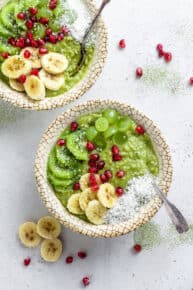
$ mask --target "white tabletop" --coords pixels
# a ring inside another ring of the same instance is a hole
[[[80,279],[88,274],[91,278],[90,290],[180,290],[193,290],[192,267],[193,247],[187,243],[171,248],[171,242],[166,239],[158,246],[135,255],[130,251],[134,241],[132,234],[112,239],[93,239],[74,233],[67,229],[63,228],[64,250],[63,255],[59,262],[52,264],[44,263],[39,257],[39,248],[31,250],[22,247],[17,238],[18,226],[26,220],[36,220],[47,212],[41,202],[36,187],[33,172],[33,162],[38,143],[43,132],[54,118],[67,108],[46,112],[30,112],[21,110],[1,102],[0,107],[0,175],[1,179],[0,188],[1,195],[0,210],[0,244],[1,248],[0,269],[0,290],[7,290],[58,290],[69,289],[73,290],[81,288]],[[165,136],[172,151],[174,170],[174,178],[169,197],[182,209],[191,223],[193,220],[192,212],[193,196],[192,192],[193,184],[192,172],[193,164],[193,136],[192,132],[193,118],[193,88],[188,85],[189,76],[193,76],[193,21],[192,17],[193,5],[192,0],[142,0],[129,1],[125,0],[113,0],[104,13],[109,33],[109,50],[107,62],[104,71],[95,85],[77,103],[90,99],[101,98],[110,98],[132,104],[155,120]],[[147,76],[139,80],[135,80],[135,69],[139,66],[143,67],[147,74],[147,67],[156,74],[156,70],[169,74],[152,86],[155,76]],[[158,58],[155,47],[158,42],[162,42],[166,50],[173,52],[173,61],[169,64]],[[75,259],[74,263],[70,265],[65,265],[65,257],[70,254],[74,254],[80,249],[87,250],[88,258],[84,260]],[[153,220],[159,224],[164,235],[169,223],[163,207]],[[127,48],[121,51],[117,48],[118,41],[122,38],[126,38]],[[32,261],[29,267],[23,267],[22,260],[28,256],[32,257]]]

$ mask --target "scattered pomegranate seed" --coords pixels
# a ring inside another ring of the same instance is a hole
[[[26,33],[26,37],[30,39],[31,41],[33,38],[33,33],[29,31]]]
[[[117,145],[113,145],[111,149],[112,153],[115,154],[119,154],[120,150],[119,152],[119,147]]]
[[[38,43],[39,47],[41,47],[45,45],[45,41],[42,39],[38,39]]]
[[[108,180],[112,178],[113,176],[112,171],[110,170],[106,170],[105,173],[104,173]]]
[[[135,244],[133,247],[134,251],[138,253],[141,252],[142,248],[143,247],[139,244]]]
[[[4,52],[0,55],[5,59],[7,59],[9,57],[9,53],[5,52]]]
[[[78,127],[78,123],[76,122],[72,122],[70,126],[70,128],[72,132],[76,131],[76,130]]]
[[[95,167],[90,167],[88,170],[89,173],[98,173],[98,169]]]
[[[37,16],[33,15],[35,16],[31,16],[30,19],[30,20],[34,23],[38,22]]]
[[[88,141],[86,145],[86,149],[89,151],[93,151],[95,148],[95,146],[92,142]]]
[[[118,154],[114,154],[113,157],[113,161],[118,161],[122,160],[122,156]]]
[[[42,46],[39,50],[39,54],[42,55],[47,54],[48,53],[48,49],[43,47]]]
[[[66,263],[69,264],[71,264],[73,261],[73,257],[72,256],[68,256],[66,259]]]
[[[34,23],[29,19],[28,19],[25,24],[27,25],[25,26],[29,29],[32,29],[34,25]]]
[[[172,54],[170,52],[166,52],[165,54],[164,52],[164,58],[166,62],[171,62],[172,58]]]
[[[25,13],[21,12],[17,14],[17,18],[21,20],[24,20],[26,16],[25,17]]]
[[[59,139],[57,142],[58,147],[59,146],[63,146],[66,145],[66,140],[64,139]]]
[[[101,160],[97,162],[97,166],[98,170],[100,170],[104,168],[105,164],[106,163],[102,160]]]
[[[31,46],[35,48],[38,48],[39,44],[38,46],[38,41],[33,39],[31,41]]]
[[[163,57],[165,54],[166,53],[162,50],[161,49],[158,53],[159,57]]]
[[[92,173],[91,173],[89,177],[89,185],[92,186],[97,185],[97,183],[95,175]]]
[[[73,189],[76,190],[80,190],[80,184],[81,183],[77,182],[75,184],[74,182]]]
[[[122,170],[118,170],[120,171],[117,171],[116,175],[118,178],[122,178],[125,174],[126,173]]]
[[[99,154],[95,153],[96,154],[91,154],[90,156],[90,160],[97,161],[98,161],[100,157]]]
[[[41,17],[39,20],[40,23],[44,25],[47,25],[49,23],[49,19],[45,17]]]
[[[29,258],[25,258],[23,262],[24,265],[27,266],[31,263],[31,259]]]
[[[83,259],[87,257],[87,253],[82,251],[79,251],[77,254],[79,258]]]
[[[16,42],[14,38],[12,36],[8,41],[9,44],[13,46],[17,45],[16,44]]]
[[[25,50],[24,53],[24,57],[26,58],[30,58],[31,54],[32,53],[28,50]]]
[[[66,35],[70,32],[69,31],[68,27],[64,26],[61,27],[61,32],[65,33],[63,34]]]
[[[117,197],[118,195],[119,197],[123,195],[124,191],[122,187],[117,187],[116,190]]]
[[[142,127],[144,126],[138,125],[135,130],[137,134],[142,135],[145,133],[145,129]]]
[[[20,83],[23,84],[25,83],[27,77],[25,75],[21,75],[18,80],[19,80]]]
[[[29,38],[25,38],[25,47],[27,47],[31,46],[31,40]]]
[[[136,76],[140,78],[141,76],[142,78],[143,72],[143,71],[141,67],[138,67],[136,70]]]
[[[122,50],[123,49],[127,46],[126,45],[125,39],[121,39],[119,42],[119,46]]]
[[[193,78],[192,76],[189,80],[190,85],[193,85]]]
[[[83,278],[82,281],[82,282],[85,287],[89,285],[90,283],[90,281],[89,276],[88,278],[87,276]]]
[[[35,68],[34,67],[31,71],[30,75],[39,76],[39,70]]]
[[[24,48],[25,44],[25,39],[22,37],[20,37],[20,38],[16,40],[16,46],[20,48]]]
[[[30,7],[29,9],[29,13],[33,15],[36,15],[38,13],[38,9],[35,7]]]
[[[57,37],[58,41],[62,41],[64,39],[64,35],[61,31],[60,34],[59,32]]]
[[[100,177],[101,182],[104,183],[108,181],[108,180],[105,174],[101,174]]]
[[[57,4],[58,3],[52,2],[50,2],[49,7],[52,11],[53,10],[56,8]]]
[[[97,184],[92,186],[91,187],[91,191],[93,192],[97,192],[99,189],[99,185]]]
[[[163,46],[160,42],[159,44],[157,44],[156,48],[158,52],[163,51]]]
[[[52,34],[52,32],[51,28],[47,28],[45,32],[45,35],[48,36]]]
[[[92,160],[89,160],[88,163],[89,166],[92,167],[97,167],[97,165],[96,161]]]
[[[57,42],[57,38],[56,35],[52,34],[49,36],[49,41],[54,44]]]

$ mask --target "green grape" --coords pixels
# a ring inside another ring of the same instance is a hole
[[[38,15],[37,13],[38,18],[45,17],[49,19],[51,18],[53,14],[51,10],[49,9],[47,8],[49,7],[43,7],[38,10]],[[52,23],[52,21],[49,22]]]
[[[88,127],[86,131],[86,135],[88,140],[91,141],[96,137],[98,133],[97,132],[94,126],[90,126],[92,127]]]
[[[106,109],[105,111],[104,109],[103,116],[108,120],[109,124],[112,124],[116,122],[118,118],[118,112],[116,110],[112,109]]]
[[[95,123],[95,127],[98,132],[104,132],[108,129],[109,125],[108,120],[106,118],[102,117],[101,117],[97,119]]]
[[[133,122],[130,118],[126,117],[125,118],[121,118],[118,124],[119,131],[121,132],[125,132],[129,130],[130,129],[132,129],[133,123]]]
[[[55,20],[56,21],[52,21],[49,23],[49,27],[53,30],[51,31],[56,32],[60,31],[60,27],[61,29],[59,22]]]
[[[104,133],[104,137],[107,138],[111,137],[113,135],[117,132],[118,129],[115,127],[109,127]]]
[[[113,142],[114,140],[115,144],[120,145],[124,144],[128,139],[127,135],[121,132],[117,132],[113,137]]]
[[[45,35],[45,28],[46,30],[45,26],[39,23],[38,22],[35,26],[34,25],[33,34],[35,38],[43,38]]]

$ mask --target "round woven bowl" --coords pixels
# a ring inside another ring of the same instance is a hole
[[[0,80],[0,98],[14,105],[25,109],[36,110],[48,110],[63,106],[77,99],[83,95],[95,82],[102,71],[105,61],[107,54],[107,33],[104,22],[100,17],[96,25],[96,34],[95,51],[93,59],[84,78],[72,88],[72,89],[65,93],[56,97],[46,98],[42,101],[35,101],[31,100],[23,93],[17,92],[8,87],[4,82]],[[96,13],[97,10],[92,0],[85,0],[85,2],[88,7],[89,11],[92,16]],[[7,1],[3,0],[0,0],[0,6],[3,6]]]
[[[166,195],[167,194],[172,180],[172,163],[169,148],[156,125],[145,115],[129,105],[109,100],[97,100],[93,101],[90,101],[81,105],[78,105],[65,112],[52,123],[44,134],[40,142],[35,161],[35,174],[38,190],[45,206],[46,206],[51,214],[61,222],[64,226],[68,227],[72,230],[92,237],[114,237],[128,233],[136,229],[151,219],[156,213],[162,204],[161,200],[157,197],[151,200],[146,206],[142,207],[139,213],[136,213],[135,217],[125,222],[109,225],[93,225],[83,221],[75,216],[70,214],[62,205],[55,195],[52,189],[47,182],[47,176],[46,172],[48,155],[49,155],[51,149],[61,133],[69,123],[73,121],[80,115],[101,110],[108,107],[116,109],[122,113],[130,116],[138,123],[142,124],[145,128],[147,132],[151,137],[158,157],[159,158],[160,172],[158,179],[160,187]]]

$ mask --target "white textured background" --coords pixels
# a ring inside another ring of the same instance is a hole
[[[71,232],[67,229],[63,229],[64,247],[64,254],[58,263],[48,264],[42,262],[39,256],[39,249],[29,250],[22,247],[17,239],[16,233],[19,225],[29,219],[37,219],[47,212],[40,200],[35,185],[33,174],[33,163],[36,150],[40,137],[49,124],[64,108],[50,112],[28,112],[17,109],[1,102],[0,107],[0,232],[0,290],[7,290],[64,290],[73,290],[81,288],[80,281],[84,275],[91,275],[91,284],[88,289],[97,290],[193,290],[192,268],[193,250],[192,245],[185,245],[172,249],[168,246],[167,241],[151,251],[143,251],[137,256],[132,254],[130,249],[133,243],[132,235],[107,240],[99,239],[94,240]],[[109,52],[107,61],[104,71],[96,84],[79,102],[96,98],[110,98],[130,103],[143,111],[157,122],[171,147],[174,166],[174,178],[170,194],[170,198],[187,214],[189,220],[193,221],[192,211],[193,197],[193,180],[192,176],[193,160],[193,136],[192,132],[193,118],[193,87],[189,87],[187,83],[189,78],[193,73],[193,0],[137,0],[133,1],[123,0],[112,0],[104,15],[107,23],[109,34]],[[168,71],[168,79],[153,88],[149,83],[142,80],[136,80],[134,72],[137,66],[160,68]],[[163,60],[157,58],[155,47],[158,42],[162,42],[168,50],[173,53],[173,62],[166,65]],[[76,260],[72,265],[66,265],[64,261],[67,255],[75,253],[80,249],[85,249],[88,253],[88,258],[82,261]],[[169,223],[163,207],[154,219],[163,227]],[[120,38],[126,38],[127,47],[123,52],[116,47]],[[32,259],[32,264],[27,268],[23,267],[22,260],[29,255]]]

